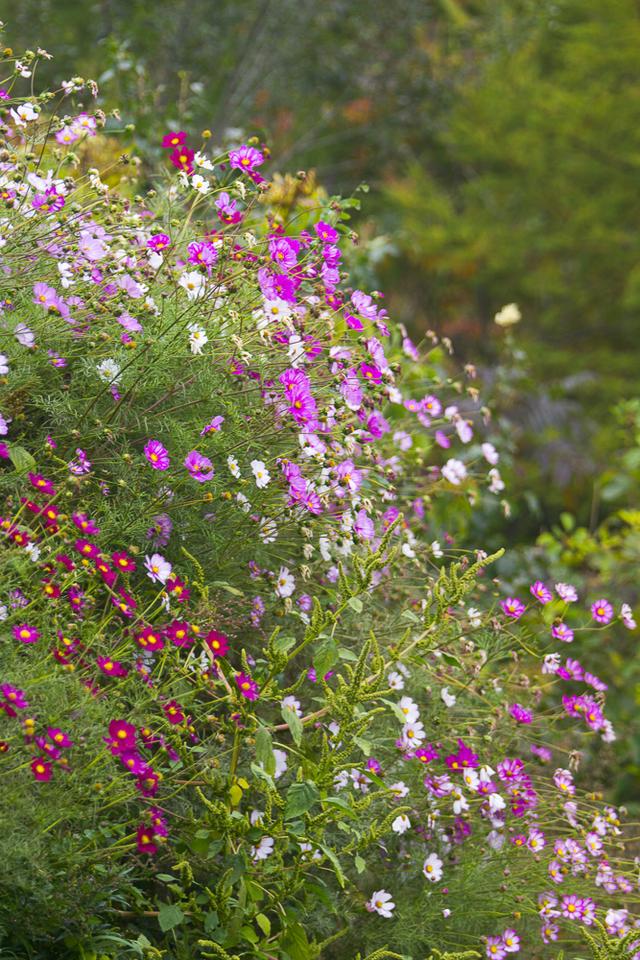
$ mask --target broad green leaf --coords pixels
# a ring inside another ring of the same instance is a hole
[[[161,929],[164,932],[172,929],[182,923],[185,918],[185,915],[177,904],[165,904],[163,903],[159,905],[158,921]]]
[[[301,783],[294,783],[288,788],[285,809],[285,819],[290,820],[300,816],[310,810],[313,805],[319,801],[320,795],[317,786],[308,780]]]

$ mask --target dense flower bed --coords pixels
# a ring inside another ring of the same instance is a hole
[[[386,314],[383,295],[351,286],[349,201],[323,198],[283,220],[269,200],[268,149],[258,142],[215,146],[172,130],[163,139],[167,162],[143,197],[108,187],[106,172],[83,168],[83,145],[114,123],[91,105],[93,85],[75,77],[53,94],[25,94],[42,51],[17,60],[8,53],[2,90],[1,268],[2,641],[0,722],[5,862],[0,918],[7,948],[52,957],[90,945],[105,956],[345,957],[365,947],[383,958],[385,945],[414,957],[439,948],[483,950],[490,957],[555,955],[555,941],[571,949],[583,929],[629,940],[638,893],[633,854],[625,849],[619,813],[594,793],[589,771],[580,775],[580,748],[586,736],[616,737],[606,714],[606,682],[564,649],[592,631],[635,626],[630,608],[601,597],[579,597],[571,584],[533,582],[530,598],[507,596],[489,574],[494,557],[447,536],[456,515],[498,500],[505,487],[473,368],[456,373],[445,344],[430,333],[419,347]]]

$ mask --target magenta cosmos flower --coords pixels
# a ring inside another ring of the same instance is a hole
[[[186,457],[184,461],[184,465],[194,479],[201,483],[205,482],[213,478],[215,471],[212,463],[208,458],[203,456],[196,450],[192,450]]]
[[[500,604],[503,611],[506,615],[514,619],[518,619],[525,613],[525,605],[519,598],[509,597],[504,600]]]
[[[532,713],[527,710],[521,705],[515,702],[510,708],[510,714],[519,724],[528,724],[532,722],[533,717]]]
[[[167,470],[170,464],[170,460],[168,452],[164,446],[159,441],[151,439],[144,448],[144,454],[149,464],[156,470]]]
[[[186,143],[186,133],[183,131],[170,131],[163,136],[161,144],[164,149],[174,149]]]
[[[605,599],[599,599],[592,604],[591,611],[593,619],[598,623],[605,625],[609,623],[613,618],[614,613],[612,605]]]
[[[254,701],[258,698],[259,692],[258,684],[249,676],[243,673],[240,673],[235,675],[235,680],[241,695],[249,700]]]
[[[14,636],[16,639],[26,644],[34,643],[39,639],[40,635],[36,628],[25,623],[25,624],[16,625],[12,628]]]
[[[553,600],[553,596],[551,592],[542,581],[535,581],[530,587],[531,594],[543,605],[545,605]]]

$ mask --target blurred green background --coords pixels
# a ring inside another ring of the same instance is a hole
[[[368,245],[370,280],[385,290],[392,315],[406,324],[417,338],[428,328],[451,335],[461,358],[478,363],[488,383],[499,381],[503,335],[492,318],[506,302],[517,301],[524,317],[517,330],[519,366],[512,357],[502,424],[518,455],[511,485],[514,512],[507,528],[511,540],[526,542],[565,510],[592,526],[615,507],[620,490],[600,476],[615,465],[619,438],[612,426],[611,406],[636,394],[640,292],[640,75],[640,14],[633,0],[211,0],[66,0],[0,0],[8,41],[17,49],[43,45],[56,57],[44,68],[52,82],[77,74],[96,78],[107,106],[119,106],[124,120],[137,123],[133,140],[140,155],[157,158],[160,134],[168,127],[219,132],[235,128],[262,136],[272,147],[275,170],[312,170],[331,193],[351,193],[363,180],[370,185],[357,225]]]

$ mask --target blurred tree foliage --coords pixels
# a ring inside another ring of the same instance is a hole
[[[634,0],[333,0],[166,0],[152,5],[145,0],[22,0],[20,5],[0,0],[0,13],[15,48],[45,44],[56,57],[46,66],[53,81],[78,73],[96,77],[107,105],[121,107],[124,121],[136,120],[135,146],[142,155],[157,154],[160,133],[169,126],[213,130],[215,137],[237,127],[267,138],[279,168],[315,168],[319,183],[346,194],[366,179],[373,188],[362,215],[376,220],[375,281],[387,290],[390,309],[417,334],[429,327],[451,334],[470,359],[482,358],[494,376],[500,365],[492,316],[505,302],[517,301],[525,315],[517,336],[529,353],[528,371],[511,393],[522,462],[532,464],[515,492],[532,489],[530,527],[564,508],[587,520],[592,498],[591,477],[611,455],[608,409],[622,397],[634,395],[639,355],[636,332],[640,293],[640,74],[640,11]]]

